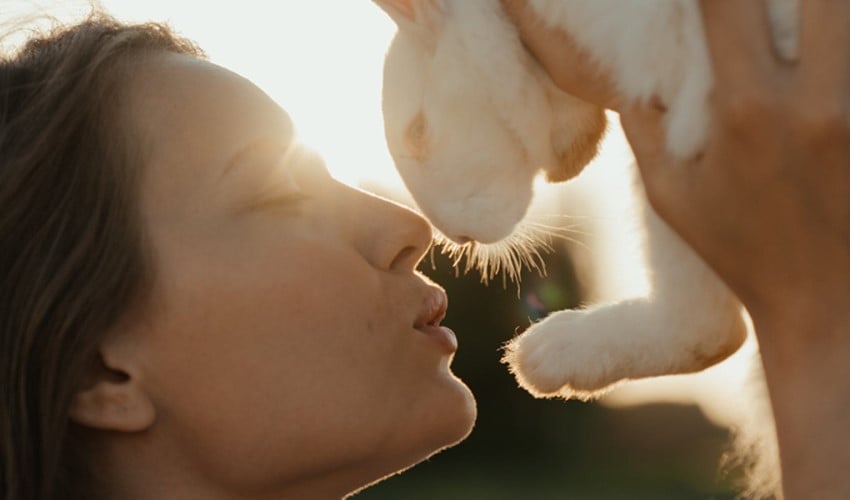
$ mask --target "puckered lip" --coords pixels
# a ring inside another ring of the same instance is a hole
[[[435,287],[430,287],[423,299],[422,305],[412,327],[419,329],[428,326],[439,326],[446,315],[448,304],[448,299],[446,294],[442,289]]]

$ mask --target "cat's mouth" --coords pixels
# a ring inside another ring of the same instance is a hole
[[[447,312],[448,300],[446,293],[441,288],[431,287],[423,300],[423,304],[415,321],[413,327],[418,330],[431,326],[439,326],[441,322],[445,317]]]

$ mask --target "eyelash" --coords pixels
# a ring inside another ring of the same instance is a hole
[[[311,197],[303,191],[293,177],[293,172],[287,170],[290,168],[282,161],[276,168],[275,176],[282,173],[287,178],[284,180],[278,178],[270,179],[269,184],[257,198],[246,206],[244,210],[253,212],[274,211],[289,213],[295,213],[299,212],[303,202]]]
[[[247,208],[252,211],[276,210],[292,213],[298,212],[303,202],[311,197],[305,193],[300,191],[295,191],[282,195],[266,197],[250,204]]]

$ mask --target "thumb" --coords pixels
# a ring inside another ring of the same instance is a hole
[[[658,209],[672,198],[676,198],[681,189],[681,177],[686,170],[680,161],[671,156],[666,149],[666,130],[664,124],[665,111],[660,107],[650,104],[638,104],[627,107],[620,113],[621,125],[632,149],[648,198]]]
[[[620,115],[621,125],[632,150],[645,183],[650,183],[662,174],[666,164],[671,161],[666,151],[666,135],[663,121],[664,111],[654,106],[647,104],[633,104],[625,108]]]

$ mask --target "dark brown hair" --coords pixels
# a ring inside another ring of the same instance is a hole
[[[144,296],[151,279],[137,199],[140,159],[131,128],[121,123],[122,86],[141,58],[159,50],[202,57],[195,45],[174,35],[167,27],[159,24],[126,25],[98,12],[82,22],[31,38],[18,52],[0,58],[0,461],[0,496],[5,500],[91,498],[83,489],[85,481],[85,456],[73,441],[74,429],[67,416],[70,404],[107,331]]]

